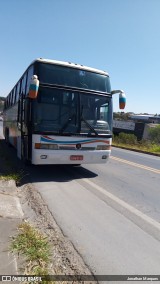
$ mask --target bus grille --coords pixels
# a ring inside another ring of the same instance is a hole
[[[89,150],[93,150],[97,149],[94,147],[83,147],[80,149],[78,149],[74,146],[69,146],[61,145],[63,146],[59,146],[59,150],[76,150],[80,151],[81,150],[85,151],[86,149],[86,151]]]

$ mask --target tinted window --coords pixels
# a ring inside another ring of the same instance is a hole
[[[16,100],[15,95],[15,87],[13,90],[12,101],[13,101],[13,105],[16,101],[15,98]]]
[[[103,92],[110,92],[110,84],[109,77],[107,76],[92,72],[77,69],[68,67],[50,64],[39,63],[38,72],[38,76],[41,83],[55,84],[58,85],[76,87],[76,88],[93,90]]]
[[[12,106],[11,105],[11,94],[10,92],[8,99],[8,107]]]
[[[28,70],[27,81],[27,86],[26,93],[27,95],[29,91],[30,81],[31,83],[31,78],[33,75],[33,66],[31,66]]]
[[[83,92],[82,94],[81,92],[56,89],[53,88],[39,87],[38,99],[33,101],[34,107],[34,115],[33,113],[34,127],[35,131],[48,131],[60,133],[81,133],[88,134],[94,132],[93,129],[98,133],[105,134],[110,133],[111,125],[111,97],[104,96],[97,94],[90,94]]]
[[[22,93],[25,94],[26,86],[26,80],[27,76],[26,73],[25,73],[22,79]]]
[[[18,83],[16,87],[16,102],[18,102],[20,93],[20,83]]]
[[[13,103],[13,99],[11,98],[13,98],[12,93],[13,95],[13,91],[11,91],[10,94],[10,107]]]

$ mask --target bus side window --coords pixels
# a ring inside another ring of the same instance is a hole
[[[18,83],[16,87],[16,102],[20,101],[19,100],[20,90],[20,83]]]
[[[31,80],[31,78],[33,75],[33,66],[30,66],[30,68],[28,70],[27,82],[26,91],[26,95],[28,95],[29,91],[30,84]]]
[[[10,93],[10,106],[12,106],[12,90]]]
[[[8,107],[8,101],[6,97],[5,104],[5,109],[9,108]]]
[[[14,88],[12,91],[12,97],[11,102],[12,100],[11,104],[14,105]]]
[[[15,102],[15,87],[12,92],[12,103],[14,106]]]
[[[27,73],[25,73],[22,79],[22,89],[21,87],[22,93],[25,97],[26,95],[26,83]]]
[[[10,108],[11,104],[11,94],[10,92],[8,99],[8,105]]]
[[[17,86],[15,86],[14,89],[14,96],[15,104],[17,101],[16,96],[16,92]]]
[[[19,82],[20,87],[19,88],[19,97],[21,97],[22,93],[22,78]]]

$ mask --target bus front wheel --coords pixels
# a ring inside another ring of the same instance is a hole
[[[7,145],[10,146],[9,137],[9,129],[7,127],[5,130],[5,140]]]

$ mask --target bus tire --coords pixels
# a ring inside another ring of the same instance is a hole
[[[5,130],[5,139],[7,146],[11,146],[9,140],[9,129],[7,127]]]
[[[22,154],[22,158],[21,158],[24,164],[24,165],[28,166],[31,164],[30,160],[28,160],[27,154],[27,150],[26,146],[27,148],[26,143],[24,140],[23,144],[22,148],[23,146]]]
[[[25,158],[23,160],[24,165],[27,166],[31,166],[31,161]]]

